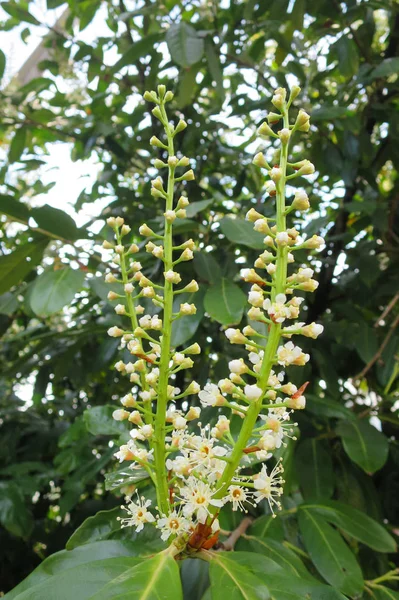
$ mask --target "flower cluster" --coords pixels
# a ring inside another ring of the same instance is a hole
[[[296,227],[287,227],[287,215],[293,211],[306,211],[310,205],[308,195],[302,190],[296,191],[290,205],[286,206],[286,182],[315,172],[314,166],[306,159],[291,164],[288,160],[288,148],[295,131],[309,131],[309,115],[300,109],[294,123],[289,122],[289,109],[300,90],[294,86],[287,100],[285,89],[277,89],[271,101],[279,112],[270,113],[258,130],[259,137],[272,136],[280,141],[280,160],[277,166],[270,166],[260,151],[252,162],[267,171],[266,193],[276,198],[276,217],[270,220],[252,208],[245,216],[264,237],[265,249],[256,260],[253,268],[242,270],[242,279],[251,285],[248,295],[248,325],[241,329],[229,328],[224,332],[230,343],[243,346],[245,357],[229,361],[229,376],[216,383],[207,383],[203,390],[194,380],[183,390],[173,386],[176,374],[193,366],[193,357],[202,351],[196,342],[178,352],[171,344],[172,322],[196,312],[195,304],[177,302],[180,293],[198,291],[197,281],[183,282],[177,266],[182,262],[192,260],[196,245],[191,239],[178,246],[173,245],[173,222],[185,217],[189,200],[185,194],[175,198],[174,185],[195,179],[188,158],[175,153],[174,137],[188,126],[182,119],[175,126],[169,122],[164,105],[174,97],[160,85],[157,92],[147,92],[144,99],[155,104],[153,115],[162,123],[165,133],[165,143],[154,136],[149,143],[161,151],[162,157],[154,161],[154,168],[167,171],[167,183],[158,175],[151,183],[151,195],[165,203],[163,233],[155,232],[144,223],[138,232],[148,240],[144,244],[124,243],[131,230],[120,217],[107,219],[114,231],[116,243],[105,242],[105,247],[114,251],[113,260],[122,275],[119,279],[112,271],[106,275],[106,282],[123,284],[123,293],[109,292],[109,299],[119,301],[114,311],[129,322],[129,327],[115,326],[108,330],[109,336],[118,337],[131,356],[129,362],[118,361],[114,367],[131,381],[132,391],[120,399],[122,408],[116,409],[113,416],[117,420],[127,420],[132,424],[130,440],[115,453],[120,462],[129,461],[131,469],[144,469],[155,484],[158,504],[152,508],[150,500],[138,496],[123,507],[128,514],[122,521],[122,526],[133,525],[139,532],[146,522],[160,528],[162,540],[172,539],[196,548],[205,547],[219,529],[217,516],[222,507],[228,504],[235,510],[245,511],[265,499],[272,513],[279,508],[284,483],[282,461],[277,459],[270,468],[266,463],[288,438],[296,439],[290,413],[305,407],[305,382],[300,388],[286,380],[285,367],[306,365],[310,356],[292,341],[293,336],[316,338],[324,331],[320,324],[298,322],[304,292],[313,292],[317,287],[313,269],[305,265],[295,266],[295,252],[300,249],[319,250],[325,242],[318,235],[302,240]],[[141,264],[134,256],[145,251],[162,262],[164,281],[159,285],[145,275]],[[215,421],[212,426],[199,423],[201,407],[188,405],[185,410],[176,408],[176,400],[198,395],[202,407],[215,407]],[[235,439],[230,431],[230,419],[219,411],[219,406],[242,418],[241,430]],[[271,126],[281,121],[282,129],[275,133]]]

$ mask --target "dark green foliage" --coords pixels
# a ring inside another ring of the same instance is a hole
[[[108,235],[107,228],[77,227],[70,216],[36,198],[53,187],[41,178],[53,142],[70,144],[73,161],[96,158],[101,165],[97,182],[74,199],[76,211],[100,199],[109,201],[97,219],[121,214],[132,227],[131,241],[142,244],[137,228],[144,221],[155,230],[161,227],[162,207],[150,196],[149,139],[161,133],[140,95],[162,82],[175,92],[170,114],[185,117],[190,126],[182,135],[182,153],[195,160],[196,180],[186,186],[191,204],[177,231],[177,244],[193,236],[202,246],[193,263],[180,264],[184,282],[197,278],[202,291],[181,301],[197,303],[197,315],[176,322],[173,334],[176,345],[196,340],[206,352],[188,376],[202,384],[226,376],[226,361],[241,355],[222,335],[220,327],[242,323],[246,288],[239,276],[240,267],[251,267],[263,241],[243,219],[249,207],[270,216],[270,199],[262,192],[263,176],[251,163],[256,148],[254,133],[268,109],[273,88],[291,84],[293,74],[303,90],[299,105],[313,115],[311,135],[303,134],[296,147],[298,160],[305,156],[317,165],[315,183],[303,182],[311,201],[310,218],[298,216],[295,224],[308,235],[321,232],[327,239],[326,250],[312,259],[320,284],[316,293],[307,297],[304,320],[324,323],[324,336],[309,345],[312,358],[307,368],[288,373],[298,386],[309,380],[306,411],[296,415],[299,441],[284,449],[286,461],[284,511],[277,519],[253,509],[255,521],[237,545],[238,553],[218,553],[210,568],[189,563],[181,569],[184,598],[273,599],[315,598],[319,600],[399,598],[398,581],[371,582],[397,565],[395,537],[399,527],[398,367],[399,145],[399,9],[392,0],[361,2],[309,1],[185,2],[148,0],[129,4],[89,0],[71,2],[64,27],[49,31],[42,44],[49,50],[42,75],[19,86],[12,83],[0,93],[0,138],[4,149],[0,171],[0,333],[1,482],[0,487],[0,592],[13,588],[46,557],[46,561],[7,599],[128,597],[137,581],[145,587],[150,573],[158,568],[162,576],[156,585],[171,598],[183,598],[175,562],[154,557],[152,564],[138,559],[161,550],[159,538],[141,537],[115,526],[123,494],[148,484],[145,474],[118,468],[112,453],[127,436],[125,425],[113,421],[110,414],[128,385],[113,369],[118,343],[106,336],[108,326],[118,324],[103,276],[105,269],[98,247]],[[22,37],[39,22],[32,2],[3,2],[3,27],[7,32],[23,23]],[[153,280],[162,279],[142,247],[137,256]],[[25,406],[19,385],[28,382],[33,386],[32,402]],[[71,75],[70,59],[77,74],[85,72],[90,85],[81,92],[76,75]],[[224,515],[223,528],[232,530],[239,524],[239,514]],[[101,12],[108,28],[98,36],[93,21]],[[123,573],[127,576],[118,588],[107,583]],[[47,0],[49,12],[62,4],[57,0]],[[5,68],[0,50],[0,74]]]

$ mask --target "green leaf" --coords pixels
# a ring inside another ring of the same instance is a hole
[[[110,534],[121,529],[120,521],[116,518],[121,516],[121,511],[120,507],[109,510],[99,511],[95,515],[88,518],[78,527],[69,539],[65,546],[67,550],[72,550],[77,547],[85,544],[104,540],[108,538]]]
[[[131,542],[119,541],[101,541],[79,547],[71,551],[63,550],[52,555],[47,558],[26,578],[15,588],[7,594],[7,600],[23,599],[23,593],[52,579],[57,575],[65,571],[69,573],[73,573],[73,568],[93,562],[101,561],[114,558],[129,557],[130,561],[132,556],[138,556],[139,546]],[[55,598],[51,595],[49,596],[42,596],[42,600],[46,598]],[[81,600],[80,596],[73,596],[80,599]]]
[[[0,295],[0,314],[4,314],[10,316],[15,312],[18,307],[18,300],[17,295],[9,292],[5,292],[7,293]]]
[[[382,468],[388,458],[389,446],[386,436],[380,432],[366,421],[365,419],[353,421],[341,421],[338,425],[336,429],[337,434],[341,437],[344,448],[350,459],[363,469],[366,473],[371,474]]]
[[[212,254],[201,251],[195,253],[193,263],[194,268],[197,274],[200,278],[213,284],[220,280],[222,276],[220,267],[214,258]]]
[[[241,321],[243,313],[247,300],[245,295],[239,287],[229,279],[222,278],[218,283],[209,287],[204,299],[204,306],[207,313],[218,322],[224,325],[230,325],[237,324]]]
[[[223,83],[223,72],[222,67],[220,61],[220,56],[217,54],[215,46],[211,38],[207,37],[205,40],[205,54],[206,56],[210,74],[211,74],[212,78],[216,85],[217,94],[219,95],[221,100],[223,100],[225,96],[224,88]]]
[[[224,552],[212,553],[212,559],[210,563],[209,575],[211,580],[212,600],[223,600],[227,597],[231,600],[267,600],[270,596],[269,592],[262,579],[253,574],[249,569],[244,559],[250,560],[246,552],[236,552],[232,553]]]
[[[356,45],[353,40],[346,35],[344,33],[341,38],[331,47],[336,49],[338,57],[339,73],[348,78],[357,74],[359,67],[359,57]]]
[[[119,71],[126,66],[134,66],[138,59],[149,54],[154,49],[154,44],[162,40],[165,34],[161,32],[144,36],[142,39],[134,43],[111,68],[112,72],[115,73]]]
[[[8,530],[12,535],[23,538],[28,538],[33,528],[33,521],[31,513],[27,509],[21,489],[21,488],[11,481],[9,482],[0,482],[0,521],[4,528]]]
[[[265,515],[260,517],[253,522],[248,530],[248,535],[258,538],[266,538],[275,540],[281,542],[284,540],[284,530],[283,523],[281,518],[274,518],[273,515]]]
[[[108,583],[103,589],[92,596],[89,600],[110,600],[114,599],[123,600],[183,600],[183,596],[179,570],[177,563],[167,550],[156,555],[152,558],[144,560],[137,565],[125,572],[122,576],[115,580]]]
[[[361,593],[364,583],[360,568],[353,554],[343,540],[339,533],[321,518],[305,509],[301,509],[298,515],[298,519],[300,530],[304,543],[305,547],[318,571],[326,580],[329,583],[345,594],[350,596],[354,596]]]
[[[30,297],[30,306],[35,314],[42,317],[46,317],[57,312],[72,301],[75,295],[82,287],[85,277],[84,271],[76,270],[69,267],[63,269],[53,270],[47,270],[35,279]]]
[[[371,597],[375,600],[399,600],[399,592],[396,592],[389,588],[385,587],[381,585],[378,585],[378,588],[373,586],[372,590],[373,596]]]
[[[74,220],[68,214],[61,210],[48,205],[42,207],[34,208],[30,211],[30,214],[37,223],[39,227],[47,231],[55,236],[68,241],[76,241],[77,239],[87,237],[87,232],[83,230],[78,229]]]
[[[106,588],[107,584],[131,571],[134,565],[140,564],[143,559],[135,557],[119,557],[95,561],[91,560],[84,565],[80,565],[62,572],[32,587],[28,587],[23,593],[15,596],[16,600],[41,600],[53,598],[59,600],[70,600],[74,598],[81,600],[87,600],[97,598],[97,592],[101,593],[101,590]],[[122,596],[121,599],[129,596]]]
[[[367,363],[373,358],[378,350],[378,344],[376,335],[375,331],[372,327],[368,326],[366,322],[362,321],[360,329],[358,334],[356,337],[356,349],[359,355],[364,362]]]
[[[173,61],[183,68],[187,68],[201,60],[204,52],[204,42],[202,38],[198,36],[197,31],[183,20],[181,22],[171,25],[166,34],[166,41]]]
[[[209,200],[202,200],[194,202],[192,202],[187,206],[186,210],[186,214],[187,218],[191,219],[195,216],[200,212],[204,210],[214,203],[212,199]]]
[[[391,58],[387,58],[381,61],[381,62],[377,67],[373,69],[369,77],[372,79],[383,78],[388,77],[392,75],[396,75],[399,71],[399,57],[395,57]]]
[[[185,107],[190,104],[195,94],[196,88],[196,77],[198,72],[198,68],[192,67],[191,68],[183,70],[179,77],[179,81],[178,94],[176,98],[176,102],[177,106],[181,109]]]
[[[41,261],[44,250],[48,243],[48,239],[40,237],[33,242],[25,243],[9,254],[0,257],[0,293],[4,293],[25,278]]]
[[[329,398],[317,396],[314,394],[306,394],[306,409],[319,416],[337,418],[354,419],[356,418],[353,412],[335,400]]]
[[[29,218],[30,214],[29,208],[23,203],[18,200],[12,196],[9,196],[1,194],[0,197],[0,212],[12,218],[28,223]]]
[[[253,224],[247,221],[240,219],[233,219],[229,217],[224,217],[220,222],[221,231],[227,238],[229,240],[234,243],[256,249],[264,249],[264,235],[261,234],[253,229]]]
[[[9,152],[8,159],[10,163],[18,162],[25,148],[26,142],[26,138],[27,130],[25,126],[22,126],[16,130],[11,142]]]
[[[330,498],[334,490],[334,475],[332,461],[330,453],[326,449],[322,442],[314,438],[310,438],[300,442],[295,451],[295,466],[299,479],[300,486],[305,499],[315,498]]]
[[[113,435],[123,433],[127,431],[127,425],[125,422],[117,421],[112,418],[112,414],[116,407],[104,405],[106,406],[98,406],[88,409],[83,413],[84,421],[89,432],[93,435]]]
[[[10,15],[19,21],[27,22],[34,25],[41,25],[41,23],[27,10],[23,8],[14,2],[2,2],[1,7],[4,10]]]
[[[388,533],[384,527],[364,513],[349,505],[333,500],[324,500],[321,502],[308,502],[300,507],[301,509],[305,508],[312,513],[317,514],[344,531],[352,537],[379,552],[395,553],[397,549],[396,543],[393,537]]]
[[[103,275],[102,277],[93,277],[88,280],[89,286],[93,291],[100,299],[108,302],[113,305],[119,304],[121,301],[121,299],[111,300],[108,299],[108,293],[111,291],[123,295],[124,293],[123,284],[118,282],[113,283],[109,283],[105,282]]]
[[[299,557],[291,550],[287,548],[280,542],[270,538],[266,537],[261,538],[253,535],[245,535],[237,544],[238,550],[245,550],[261,554],[272,560],[283,568],[287,575],[294,577],[310,578],[310,576]]]
[[[124,463],[126,465],[114,471],[105,474],[105,490],[112,491],[118,489],[123,486],[130,486],[138,483],[145,480],[145,479],[149,479],[149,475],[145,469],[135,469],[133,470],[129,468],[128,464]]]
[[[346,107],[329,105],[326,104],[321,107],[313,110],[311,116],[312,121],[316,121],[320,120],[322,121],[330,119],[334,120],[337,119],[344,119],[350,116],[351,112]]]
[[[175,299],[173,306],[173,312],[177,313],[180,308],[180,304],[185,303],[194,303],[197,308],[196,314],[182,317],[173,322],[171,342],[172,346],[176,347],[186,343],[187,341],[191,339],[197,330],[204,315],[204,308],[203,304],[207,286],[201,285],[199,292],[179,294]]]
[[[1,49],[0,52],[0,83],[2,79],[3,78],[6,66],[6,57],[3,51]]]

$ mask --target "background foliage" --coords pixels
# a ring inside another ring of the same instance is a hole
[[[320,0],[208,1],[145,0],[141,2],[70,0],[65,26],[47,31],[42,73],[21,86],[13,81],[2,89],[0,107],[0,136],[2,146],[0,212],[1,439],[0,532],[1,590],[11,589],[46,557],[63,548],[75,529],[85,521],[68,543],[69,552],[50,558],[52,574],[81,563],[84,549],[95,560],[114,558],[100,569],[111,578],[134,564],[135,544],[131,532],[120,532],[116,520],[121,497],[135,481],[128,470],[115,473],[114,444],[125,434],[124,425],[109,418],[119,396],[127,392],[126,383],[113,371],[118,342],[105,336],[106,328],[118,322],[102,276],[106,266],[100,245],[107,235],[104,218],[121,214],[132,227],[134,242],[143,220],[156,230],[160,225],[161,209],[150,195],[149,137],[160,132],[140,95],[162,82],[176,93],[171,108],[176,118],[183,113],[190,126],[182,136],[181,151],[195,161],[196,180],[187,188],[192,205],[177,232],[180,239],[199,238],[201,248],[183,276],[200,280],[197,315],[178,322],[173,338],[177,346],[194,336],[206,352],[191,374],[201,384],[224,377],[228,359],[240,354],[227,343],[220,327],[242,322],[246,287],[239,279],[239,269],[252,264],[262,243],[242,217],[252,205],[267,216],[272,210],[262,191],[262,175],[250,164],[257,147],[254,132],[266,113],[273,88],[295,82],[302,87],[301,105],[312,115],[311,135],[304,134],[295,150],[316,164],[317,176],[312,184],[305,182],[312,204],[310,215],[296,221],[308,235],[322,231],[328,241],[324,252],[313,259],[321,286],[307,302],[307,321],[322,320],[326,332],[313,346],[305,380],[309,380],[307,409],[298,416],[298,441],[285,449],[286,469],[285,511],[275,520],[261,515],[236,548],[244,554],[220,554],[209,570],[214,592],[209,596],[206,563],[186,560],[181,570],[186,598],[220,598],[233,584],[226,574],[232,569],[243,577],[242,589],[258,589],[254,598],[268,597],[258,580],[260,576],[276,599],[313,597],[318,598],[399,598],[396,580],[371,582],[395,566],[395,542],[370,516],[395,536],[399,526],[398,366],[399,136],[399,8],[393,0]],[[77,212],[100,198],[105,209],[79,229],[67,213],[42,203],[51,186],[41,180],[55,143],[68,144],[73,160],[95,160],[100,166],[97,182],[72,201]],[[18,28],[24,40],[39,23],[29,1],[2,2],[4,31]],[[32,383],[32,400],[20,398],[21,383]],[[35,584],[48,585],[49,572],[37,570]],[[155,542],[149,538],[139,544],[151,554]],[[221,526],[231,530],[237,525],[233,514]],[[45,586],[29,598],[51,597]],[[47,0],[48,12],[62,5],[59,0]],[[60,573],[56,593],[69,585]],[[143,251],[138,259],[149,269],[148,256]]]

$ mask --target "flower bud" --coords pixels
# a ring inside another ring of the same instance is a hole
[[[297,175],[306,175],[313,174],[315,171],[315,166],[309,160],[305,160],[304,163],[297,172]]]
[[[168,223],[173,223],[176,218],[176,214],[174,210],[168,210],[164,213],[165,219]]]
[[[291,134],[290,130],[288,128],[284,128],[278,132],[278,135],[284,145],[287,144],[290,138]]]
[[[198,407],[190,407],[190,408],[186,415],[185,414],[185,418],[187,421],[191,421],[199,418],[201,411],[202,410]]]
[[[178,160],[177,166],[180,167],[185,167],[189,166],[190,162],[190,160],[188,157],[184,156],[182,158]]]
[[[194,354],[196,355],[201,353],[201,349],[198,343],[194,343],[185,349],[184,352],[186,354]]]
[[[186,208],[189,204],[189,201],[187,197],[185,196],[181,196],[178,200],[178,202],[176,208],[177,209],[182,209]]]
[[[172,168],[174,168],[178,165],[179,159],[175,156],[169,156],[168,161],[168,166]]]
[[[137,244],[132,244],[129,248],[128,252],[127,252],[128,254],[135,253],[139,252],[139,246],[138,248]]]
[[[295,124],[295,128],[299,128],[307,123],[309,123],[310,117],[308,113],[302,109],[300,109],[298,113],[297,118]]]
[[[114,411],[113,411],[112,415],[113,419],[117,421],[121,421],[127,419],[130,415],[131,414],[127,411],[123,409],[118,409]]]
[[[281,109],[282,109],[285,103],[286,94],[286,90],[283,88],[277,88],[272,98],[272,103],[276,108]]]
[[[194,171],[191,169],[185,173],[181,178],[182,181],[191,181],[195,179]]]
[[[118,304],[114,309],[116,313],[116,314],[121,315],[125,315],[126,313],[126,307],[124,305],[120,304]]]
[[[158,101],[157,95],[156,95],[155,91],[146,91],[143,96],[144,100],[148,102],[152,102],[157,103]]]
[[[150,145],[164,149],[168,147],[160,140],[156,136],[152,136],[150,139]]]
[[[164,98],[164,102],[168,102],[174,99],[174,95],[171,91],[167,91]]]
[[[117,278],[111,273],[107,273],[105,277],[105,282],[108,283],[113,283],[117,282]]]
[[[186,248],[181,255],[181,260],[185,261],[192,260],[194,255],[193,254],[192,250],[191,250],[188,248]]]
[[[110,328],[109,328],[107,332],[110,337],[121,337],[124,333],[125,332],[121,329],[115,326]]]
[[[153,163],[155,168],[159,170],[160,169],[164,168],[168,166],[166,163],[159,159],[155,159]]]
[[[297,190],[295,194],[294,199],[291,206],[296,210],[304,211],[309,209],[310,205],[308,197],[305,191],[301,190]]]
[[[246,214],[246,220],[250,221],[251,222],[255,222],[260,219],[264,219],[263,215],[262,215],[253,208],[251,208]]]
[[[140,226],[139,231],[140,235],[145,236],[153,236],[154,234],[153,230],[149,228],[146,224],[144,224]]]
[[[299,86],[295,85],[291,87],[289,100],[290,104],[294,101],[301,91],[301,89]]]
[[[269,175],[275,184],[276,183],[280,180],[283,174],[282,169],[279,167],[274,167],[269,171]]]
[[[197,292],[199,289],[198,283],[194,280],[192,280],[184,289],[185,292]]]
[[[304,247],[310,249],[319,249],[323,246],[325,245],[325,241],[321,236],[313,235],[312,237],[304,242]]]
[[[257,130],[257,134],[261,137],[265,137],[269,136],[276,137],[276,135],[269,125],[265,122],[263,122]]]
[[[180,305],[180,313],[186,316],[196,314],[197,310],[196,306],[194,304],[184,303]]]
[[[126,294],[132,294],[134,291],[134,287],[132,283],[126,283],[124,286],[124,290]]]
[[[181,281],[181,277],[179,273],[172,271],[174,270],[170,270],[164,273],[165,280],[173,284],[176,284],[180,282]]]
[[[154,116],[162,122],[163,120],[162,112],[158,106],[157,106],[151,111]]]
[[[124,224],[121,229],[121,235],[124,236],[130,233],[131,231],[131,227],[125,224]]]
[[[102,245],[103,248],[106,249],[114,249],[114,245],[107,241],[104,241]]]
[[[270,166],[267,162],[265,157],[262,152],[260,152],[256,154],[252,162],[255,166],[257,166],[261,168],[269,169],[271,167]]]
[[[115,228],[116,226],[116,219],[114,217],[111,217],[107,218],[106,222],[110,227]]]
[[[166,91],[166,86],[162,84],[161,84],[157,87],[159,98],[162,100],[164,98]]]
[[[275,196],[276,194],[276,186],[274,181],[267,181],[265,185],[265,189],[267,193],[271,196]]]
[[[179,133],[184,130],[187,126],[187,123],[182,118],[178,123],[176,127],[175,128],[174,132],[175,134]]]

